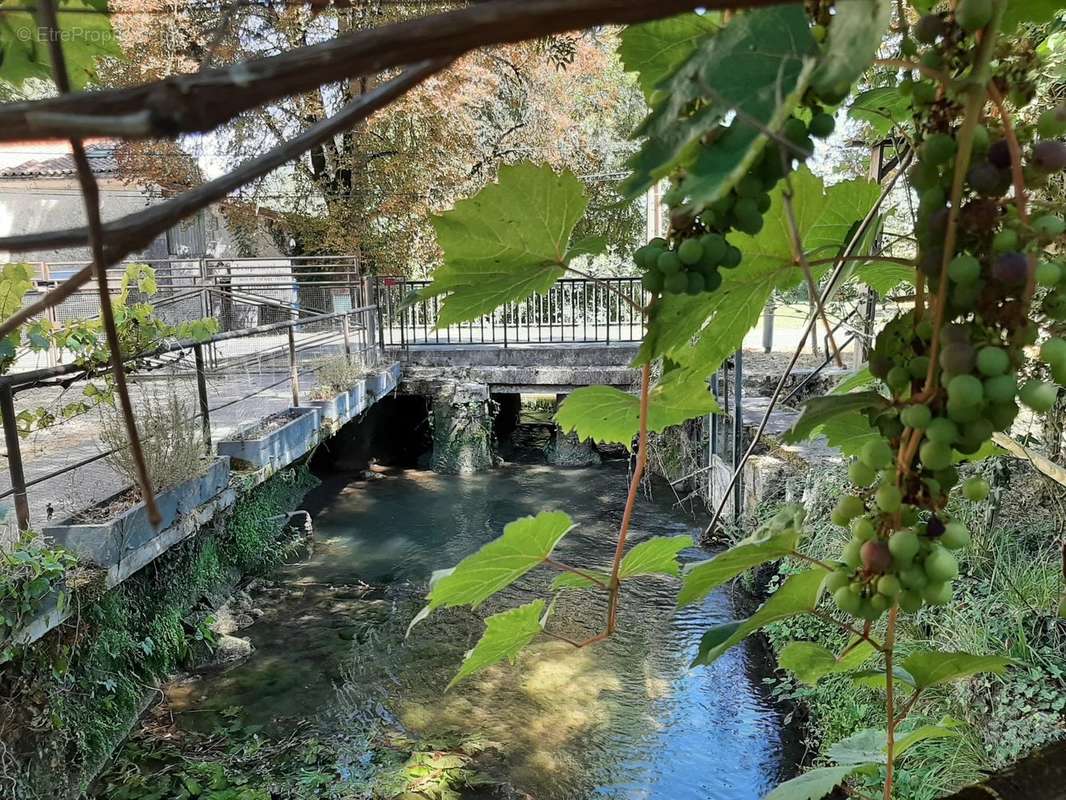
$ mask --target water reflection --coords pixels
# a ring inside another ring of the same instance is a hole
[[[371,714],[395,720],[417,735],[459,734],[494,743],[501,754],[492,771],[538,800],[602,798],[733,800],[757,798],[791,771],[791,737],[758,681],[765,670],[747,647],[736,648],[710,668],[687,669],[705,628],[740,615],[729,592],[716,592],[701,605],[673,613],[677,581],[653,578],[629,585],[620,612],[620,634],[607,643],[580,650],[554,640],[539,641],[522,654],[516,666],[503,664],[478,674],[445,695],[442,690],[483,629],[479,618],[542,594],[553,574],[540,569],[478,611],[439,611],[405,640],[404,629],[419,607],[425,582],[434,569],[450,566],[492,538],[514,518],[552,508],[567,511],[580,526],[559,546],[558,558],[588,567],[607,566],[620,517],[626,482],[624,464],[563,471],[540,465],[513,465],[475,477],[457,478],[413,471],[370,482],[322,487],[309,503],[316,504],[316,552],[307,560],[284,568],[265,616],[245,632],[258,647],[251,659],[235,669],[176,687],[170,694],[178,710],[197,713],[240,703],[251,721],[316,715],[339,731],[352,730]],[[606,604],[598,592],[565,592],[559,599],[551,628],[577,639],[598,630]],[[696,534],[699,523],[672,511],[661,486],[658,497],[643,499],[633,517],[633,543],[654,535]],[[360,580],[379,587],[365,591],[350,588]],[[706,556],[694,549],[685,558]]]

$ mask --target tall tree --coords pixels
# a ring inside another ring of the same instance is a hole
[[[494,179],[500,165],[531,158],[572,170],[588,183],[594,212],[588,224],[606,237],[616,257],[634,244],[644,228],[640,208],[617,197],[613,184],[632,148],[627,138],[641,112],[640,93],[615,56],[616,33],[600,31],[473,53],[368,121],[317,147],[287,170],[249,186],[224,208],[233,228],[245,231],[264,219],[282,250],[292,254],[358,253],[370,269],[389,274],[425,274],[439,259],[428,218]],[[384,3],[373,1],[319,10],[310,5],[264,3],[223,10],[191,0],[176,5],[156,0],[113,0],[115,28],[126,52],[137,56],[113,63],[104,73],[109,84],[127,85],[211,65],[221,65],[278,53],[348,32],[440,10],[440,2]],[[131,174],[173,192],[199,179],[196,163],[206,168],[251,157],[332,114],[340,106],[373,87],[373,78],[356,78],[263,106],[209,137],[185,139],[179,144],[189,158],[179,158],[157,142],[126,143],[121,154]]]

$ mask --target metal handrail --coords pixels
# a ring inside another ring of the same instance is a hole
[[[163,345],[152,350],[125,358],[124,363],[155,357],[180,350],[232,340],[254,335],[292,328],[299,326],[378,310],[376,306],[367,305],[345,311],[314,315],[296,320],[288,320],[215,334],[206,339],[199,340],[189,339]],[[68,364],[4,376],[0,376],[0,390],[7,388],[14,389],[30,388],[43,380],[70,375],[80,372],[90,372],[91,368],[76,364]],[[106,369],[108,365],[101,365],[100,369]]]
[[[274,386],[289,381],[291,385],[293,405],[300,406],[299,372],[294,332],[297,327],[336,319],[342,319],[340,334],[343,338],[345,356],[351,361],[352,349],[350,319],[368,317],[356,327],[365,333],[363,352],[382,352],[383,346],[375,330],[377,326],[377,306],[366,305],[344,311],[320,314],[215,334],[203,340],[184,340],[165,344],[146,352],[124,358],[122,363],[158,357],[181,350],[194,353],[199,412],[196,416],[202,419],[205,445],[210,453],[212,448],[210,414],[208,403],[204,347],[218,343],[278,331],[288,332],[289,374]],[[24,470],[13,398],[17,391],[43,385],[44,381],[77,374],[88,375],[98,370],[78,364],[68,364],[0,377],[0,413],[6,446],[11,488],[1,493],[0,498],[13,496],[17,521],[20,529],[29,529],[30,519],[27,488],[59,476],[104,457],[99,455],[65,466],[46,475],[27,480]],[[261,387],[249,397],[265,390]],[[99,372],[107,368],[102,363]]]
[[[407,301],[411,291],[430,285],[428,280],[377,280],[374,297],[381,311],[382,333],[388,344],[405,350],[413,346],[501,345],[505,348],[518,344],[598,343],[629,343],[638,341],[643,335],[646,320],[638,308],[649,300],[638,276],[611,276],[597,279],[565,278],[558,280],[544,294],[536,293],[523,300],[505,303],[493,311],[471,320],[436,328],[442,298],[436,297]]]

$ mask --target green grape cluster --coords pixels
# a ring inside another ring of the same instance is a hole
[[[852,533],[825,585],[842,611],[872,622],[894,605],[906,612],[950,602],[959,568],[955,552],[969,545],[970,531],[947,510],[948,494],[961,483],[956,462],[981,450],[996,432],[1009,431],[1024,405],[1038,414],[1052,408],[1059,393],[1055,384],[1022,377],[1027,349],[1037,343],[1040,329],[1030,310],[1034,292],[1046,290],[1041,306],[1044,322],[1066,321],[1066,269],[1053,256],[1061,250],[1066,224],[1058,208],[1043,208],[1024,218],[1011,194],[1019,153],[1025,186],[1042,185],[1050,175],[1066,170],[1066,106],[1043,113],[1035,124],[1016,124],[1013,141],[1006,130],[986,118],[974,131],[971,161],[961,181],[962,195],[957,213],[951,207],[962,110],[954,85],[907,77],[903,92],[913,93],[920,141],[908,178],[919,199],[915,226],[919,268],[929,289],[930,304],[894,318],[877,336],[869,362],[871,373],[882,382],[891,401],[866,413],[879,437],[869,441],[849,467],[849,478],[859,491],[842,497],[833,511],[833,521]],[[984,0],[960,0],[954,11],[925,15],[902,45],[903,55],[949,75],[967,70],[974,54],[974,34],[991,19],[991,4]],[[1041,344],[1040,355],[1056,381],[1066,384],[1066,339],[1053,337]],[[989,495],[989,486],[982,478],[961,481],[962,495],[978,503]],[[944,253],[951,220],[956,223],[953,251]],[[1024,102],[1030,88],[1025,84],[1012,95]],[[1007,86],[1010,75],[997,73],[995,82]]]
[[[669,239],[657,238],[637,250],[633,258],[641,270],[643,287],[653,294],[697,294],[715,291],[723,281],[720,270],[736,268],[741,262],[741,251],[725,238],[734,231],[750,235],[758,234],[764,226],[764,216],[771,206],[770,192],[797,162],[802,163],[813,153],[813,138],[825,138],[834,131],[834,117],[822,109],[818,98],[812,95],[806,101],[810,120],[806,123],[797,116],[788,117],[774,138],[765,145],[746,173],[723,197],[695,213],[687,207],[680,185],[681,174],[674,176],[674,186],[663,196],[671,211],[671,230]],[[707,134],[706,142],[716,142],[730,135],[730,127],[721,126]]]
[[[719,269],[732,269],[741,263],[740,251],[728,243],[722,235],[715,233],[707,233],[694,237],[681,239],[674,248],[664,238],[656,238],[635,252],[636,263],[643,271],[642,281],[644,288],[653,293],[686,294],[697,294],[715,291],[723,281]]]
[[[959,575],[958,562],[952,551],[965,547],[970,541],[969,531],[963,523],[947,519],[944,510],[936,511],[923,519],[920,506],[905,502],[906,497],[895,481],[894,452],[886,440],[876,439],[868,443],[848,468],[851,481],[861,487],[877,486],[868,499],[855,495],[844,495],[832,511],[832,522],[850,529],[851,537],[842,550],[839,565],[826,579],[826,587],[841,610],[867,620],[875,620],[897,602],[902,611],[915,612],[925,604],[940,605],[951,601],[953,591],[952,581]],[[971,478],[963,484],[964,495],[975,501],[985,500],[990,486],[981,478]],[[958,482],[958,473],[951,464],[939,470],[940,480],[951,486]]]

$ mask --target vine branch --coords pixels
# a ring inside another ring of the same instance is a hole
[[[544,559],[544,563],[561,571],[568,572],[579,576],[607,590],[608,585],[596,575],[555,560],[549,557]]]
[[[159,524],[162,518],[156,500],[152,480],[149,474],[130,399],[121,349],[107,279],[108,262],[105,257],[100,204],[99,189],[81,139],[73,136],[70,143],[84,203],[88,225],[88,235],[100,305],[100,312],[109,352],[116,393],[118,394],[122,418],[142,500],[145,504],[149,522],[154,526]],[[45,0],[40,7],[40,18],[47,30],[49,53],[53,68],[54,81],[60,94],[68,94],[71,90],[65,57],[61,44],[60,29],[53,0]]]
[[[612,564],[609,590],[607,624],[605,634],[610,635],[614,632],[617,622],[617,613],[620,590],[619,573],[630,524],[643,474],[647,461],[648,439],[648,414],[651,364],[647,361],[642,368],[640,396],[640,410],[637,457],[621,522]]]
[[[653,4],[628,0],[495,0],[439,14],[348,33],[319,44],[302,47],[277,55],[120,89],[76,93],[62,97],[9,104],[0,109],[0,141],[69,137],[71,120],[76,119],[84,137],[173,138],[181,134],[207,132],[264,103],[310,91],[322,85],[362,75],[372,74],[429,59],[451,60],[481,47],[513,43],[606,24],[627,24],[668,17],[698,8],[763,7],[780,4],[783,0],[661,0]]]

